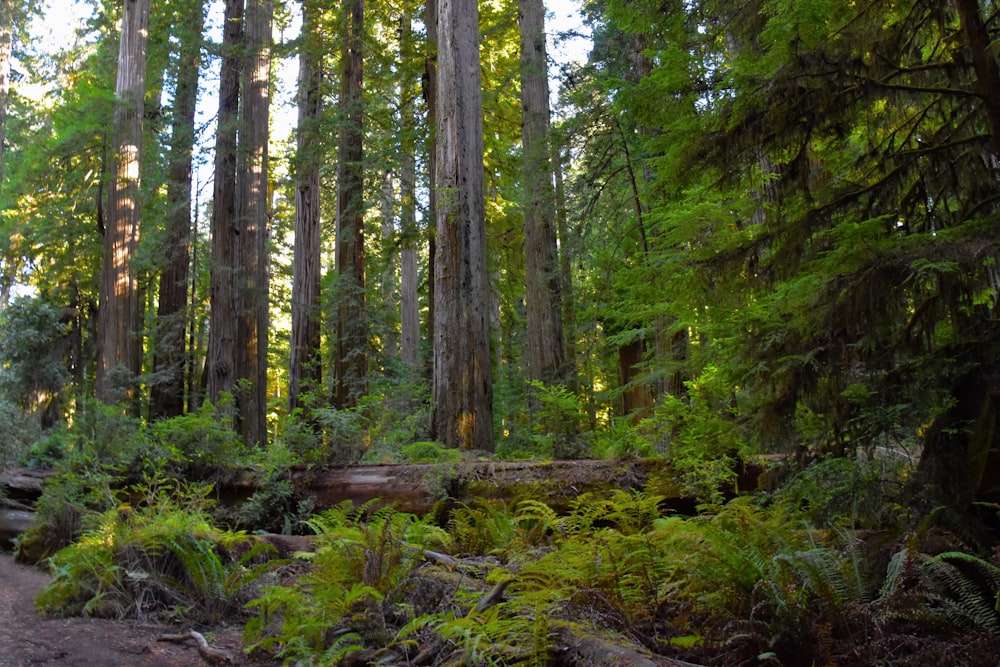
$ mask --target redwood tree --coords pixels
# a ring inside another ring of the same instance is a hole
[[[108,196],[100,290],[98,325],[96,390],[99,399],[110,404],[133,394],[126,386],[140,370],[141,342],[134,327],[141,305],[138,297],[136,273],[132,263],[138,244],[140,219],[139,198],[147,40],[150,13],[149,0],[125,0],[120,40],[115,105],[111,135],[112,165]]]
[[[417,91],[415,72],[407,67],[400,87],[402,134],[400,142],[400,183],[401,197],[400,208],[401,228],[400,291],[401,359],[411,370],[418,370],[420,345],[417,250],[419,239],[419,232],[416,221],[416,135],[417,119],[415,106]],[[408,62],[413,46],[411,17],[405,14],[400,20],[400,62]]]
[[[522,131],[525,250],[527,346],[528,369],[531,379],[549,383],[566,381],[566,367],[561,310],[561,292],[555,226],[555,201],[549,143],[549,95],[544,26],[544,5],[542,0],[519,0]]]
[[[436,163],[436,248],[434,268],[434,335],[433,430],[436,438],[448,446],[488,451],[494,447],[489,319],[490,315],[485,228],[482,102],[479,50],[478,6],[475,0],[439,0],[437,20]]]
[[[211,232],[210,322],[207,365],[207,398],[218,407],[224,394],[232,394],[236,384],[235,350],[238,324],[235,279],[238,232],[236,225],[236,169],[240,80],[240,61],[238,55],[243,33],[243,0],[226,0],[224,15],[219,93],[214,165],[214,181]]]
[[[167,235],[159,284],[154,371],[158,377],[151,387],[150,418],[176,416],[183,413],[186,359],[184,342],[187,318],[191,226],[192,156],[195,140],[195,119],[204,11],[202,0],[192,0],[177,8],[179,39],[170,149],[167,177]]]
[[[14,0],[0,0],[0,184],[2,184],[3,176],[3,162],[5,133],[9,94],[10,74],[10,61],[12,53],[14,13]]]
[[[273,6],[270,0],[249,0],[246,5],[245,26],[245,56],[241,86],[241,108],[237,165],[238,281],[237,301],[239,318],[235,356],[237,377],[241,380],[236,392],[240,432],[245,442],[250,445],[267,443],[266,412],[268,321],[268,272],[267,255],[268,199],[268,134],[269,122],[271,33]]]
[[[366,391],[368,331],[365,306],[365,278],[363,172],[363,144],[362,53],[364,0],[351,0],[344,4],[344,37],[341,64],[341,119],[339,145],[338,220],[336,242],[336,267],[338,275],[336,346],[336,404],[342,408],[354,406]]]
[[[321,45],[318,33],[317,7],[309,0],[303,2],[302,46],[298,86],[298,113],[296,170],[294,247],[292,297],[292,320],[290,354],[289,407],[291,411],[301,405],[300,394],[321,382],[320,325],[321,248],[320,219],[320,168],[321,160],[319,134],[317,125],[322,107],[322,69],[320,65]]]

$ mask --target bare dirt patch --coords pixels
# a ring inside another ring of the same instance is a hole
[[[36,665],[48,665],[80,667],[199,667],[206,664],[200,655],[194,642],[178,643],[158,641],[159,636],[186,632],[190,628],[86,618],[50,619],[43,616],[34,608],[34,598],[51,578],[39,569],[15,563],[11,554],[1,553],[0,558],[0,667],[22,667]],[[255,665],[271,667],[280,663],[253,660],[244,655],[240,627],[228,627],[202,631],[214,647],[225,651],[234,658],[236,665]]]

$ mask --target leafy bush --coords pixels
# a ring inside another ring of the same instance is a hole
[[[228,423],[217,418],[214,407],[206,402],[199,411],[154,422],[148,427],[146,435],[152,447],[146,456],[152,459],[157,468],[171,470],[193,479],[210,480],[220,480],[239,471],[240,463],[245,457],[245,450],[239,437]]]
[[[247,624],[244,634],[253,647],[269,651],[289,661],[299,659],[317,665],[335,665],[345,653],[367,646],[386,646],[392,638],[389,619],[409,614],[402,604],[413,572],[423,561],[423,548],[442,548],[449,540],[446,533],[426,519],[384,508],[373,511],[374,502],[356,509],[347,501],[308,521],[316,533],[316,551],[309,570],[292,587],[270,587],[248,606],[259,614]]]
[[[232,517],[237,527],[283,534],[301,534],[308,530],[306,522],[314,510],[314,500],[310,498],[297,499],[289,468],[296,460],[296,455],[279,441],[263,450],[259,450],[247,462],[259,471],[256,489],[250,498],[241,504]]]
[[[0,469],[6,469],[19,462],[23,462],[32,467],[41,466],[31,466],[32,458],[29,453],[33,444],[40,438],[41,430],[37,420],[32,418],[10,401],[0,398],[0,431],[3,435],[0,445]]]
[[[404,462],[417,464],[426,463],[456,463],[461,461],[461,451],[447,448],[437,441],[419,441],[405,445],[400,448],[401,457]]]
[[[248,598],[247,590],[269,565],[249,565],[269,545],[255,544],[244,534],[220,531],[211,526],[208,513],[210,487],[175,486],[158,479],[151,485],[131,489],[137,504],[117,503],[98,517],[77,543],[61,550],[49,560],[54,580],[37,596],[36,605],[50,615],[81,615],[138,619],[170,617],[176,620],[212,623],[238,615]]]
[[[71,378],[64,356],[68,350],[67,340],[68,326],[59,309],[39,297],[20,297],[5,307],[0,316],[0,394],[29,412],[44,408],[43,402],[47,403],[59,395]]]
[[[914,521],[915,505],[906,498],[909,465],[896,459],[831,458],[814,462],[794,476],[773,495],[776,502],[792,508],[815,526],[897,529]]]

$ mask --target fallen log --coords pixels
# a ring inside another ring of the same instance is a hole
[[[521,461],[474,461],[444,464],[397,464],[352,466],[322,469],[297,467],[292,469],[292,481],[298,497],[312,499],[317,509],[327,509],[347,500],[358,504],[377,499],[393,504],[401,511],[423,514],[431,511],[442,500],[468,503],[478,498],[511,502],[526,498],[542,501],[557,510],[566,510],[575,499],[585,493],[608,492],[613,489],[642,490],[665,496],[672,509],[693,510],[693,501],[682,497],[669,464],[664,459],[634,459],[626,460]]]

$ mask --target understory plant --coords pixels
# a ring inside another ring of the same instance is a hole
[[[813,527],[792,503],[762,503],[760,497],[741,497],[698,517],[681,517],[663,511],[663,497],[640,492],[617,491],[605,496],[582,496],[564,515],[533,499],[510,506],[482,501],[454,508],[446,532],[423,519],[387,508],[339,506],[311,521],[317,551],[301,562],[305,572],[289,585],[270,587],[250,605],[258,615],[246,627],[252,646],[291,661],[332,666],[349,653],[382,664],[550,665],[573,664],[567,646],[629,646],[638,653],[725,664],[913,664],[914,656],[939,655],[950,646],[958,664],[973,664],[985,644],[965,643],[957,650],[951,636],[997,637],[1000,563],[958,548],[934,554],[927,550],[934,516],[904,535],[871,535],[846,528]]]
[[[81,538],[48,559],[53,579],[35,601],[40,610],[54,616],[77,615],[122,618],[173,620],[211,624],[239,616],[253,585],[272,565],[257,557],[272,547],[243,534],[214,528],[209,516],[211,487],[179,484],[160,479],[130,489],[129,499],[116,502],[107,510],[91,517]]]
[[[409,619],[413,614],[405,603],[413,572],[424,560],[424,549],[446,549],[450,539],[445,531],[435,526],[429,518],[424,519],[386,507],[377,508],[377,500],[356,508],[348,501],[315,516],[308,523],[315,533],[315,552],[306,556],[309,569],[290,586],[270,586],[247,606],[258,614],[246,625],[245,636],[251,649],[264,650],[289,661],[302,660],[318,665],[336,665],[346,653],[390,643],[395,619]]]

